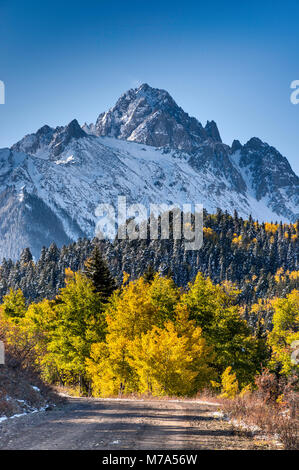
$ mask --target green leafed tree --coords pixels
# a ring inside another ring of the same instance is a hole
[[[25,314],[27,309],[26,304],[25,298],[21,290],[19,288],[18,290],[10,289],[9,293],[4,296],[3,302],[1,307],[5,317],[14,319],[17,323],[21,317],[22,318]]]

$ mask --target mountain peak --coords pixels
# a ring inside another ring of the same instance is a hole
[[[139,90],[142,91],[146,91],[153,90],[153,88],[149,85],[146,83],[144,83],[140,85],[137,89],[139,92]]]
[[[207,123],[205,127],[205,130],[209,138],[210,137],[213,141],[218,142],[222,142],[219,131],[217,125],[214,120],[210,121],[207,121]]]
[[[242,149],[242,145],[239,140],[235,139],[232,143],[231,149],[233,154],[234,153],[237,151]]]
[[[52,149],[54,156],[56,156],[64,150],[65,146],[69,143],[72,138],[77,139],[87,136],[86,132],[81,128],[77,120],[73,119],[67,126],[59,126],[54,129],[47,125],[42,126],[35,134],[30,134],[26,136],[16,144],[12,146],[12,150],[20,152],[21,151],[33,155],[41,151],[46,148]]]
[[[245,145],[245,147],[255,150],[258,150],[262,148],[263,147],[268,146],[262,140],[257,137],[252,137]]]
[[[68,135],[70,137],[78,138],[85,137],[86,135],[86,134],[79,124],[77,120],[75,119],[74,119],[66,126],[65,131]]]
[[[37,137],[38,136],[46,135],[54,131],[54,129],[47,125],[45,125],[41,127],[36,133]]]
[[[136,95],[144,93],[144,96],[151,97],[156,97],[160,98],[167,97],[174,101],[169,92],[166,90],[162,88],[156,88],[151,86],[147,83],[143,83],[137,88],[133,89],[133,90],[136,94]]]
[[[170,107],[179,108],[173,99],[167,91],[162,89],[154,88],[147,84],[148,83],[144,83],[137,88],[129,90],[122,95],[118,100],[115,105],[110,111],[115,110],[119,110],[128,107],[138,105],[140,104],[141,106],[148,105],[148,110],[152,112],[157,111],[161,111],[165,110]]]
[[[53,155],[56,157],[62,152],[72,139],[79,139],[87,136],[86,132],[81,128],[77,120],[73,119],[67,126],[61,128],[57,128],[53,139],[51,143],[51,146],[53,150]]]
[[[158,147],[168,147],[185,151],[193,151],[199,147],[203,142],[208,141],[221,142],[220,135],[215,121],[208,122],[206,128],[195,118],[188,115],[174,100],[166,90],[151,87],[146,83],[144,83],[137,88],[129,90],[121,96],[114,106],[107,112],[100,114],[95,125],[94,133],[99,136],[108,136],[120,139],[132,141]]]

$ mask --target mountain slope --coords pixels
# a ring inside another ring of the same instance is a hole
[[[26,136],[11,148],[0,150],[0,236],[0,258],[7,257],[17,258],[22,248],[29,245],[35,257],[39,256],[41,247],[55,241],[60,245],[83,236],[93,237],[97,220],[95,210],[99,203],[116,203],[118,195],[126,195],[128,203],[139,202],[147,206],[151,203],[202,203],[208,211],[213,212],[219,207],[231,213],[235,208],[241,216],[247,219],[250,214],[258,220],[270,220],[295,221],[298,216],[298,179],[285,158],[275,149],[255,138],[243,146],[236,140],[231,147],[222,143],[217,126],[213,121],[207,123],[205,127],[194,118],[190,117],[178,106],[166,91],[152,88],[145,84],[124,94],[112,109],[100,115],[95,124],[80,126],[76,120],[65,126],[54,128],[45,125],[37,133]]]

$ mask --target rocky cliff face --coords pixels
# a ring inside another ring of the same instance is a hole
[[[101,136],[108,136],[158,147],[163,147],[167,146],[181,150],[188,151],[194,151],[206,140],[213,142],[222,142],[215,122],[208,122],[205,128],[195,118],[191,117],[178,106],[167,91],[151,88],[148,84],[143,84],[137,89],[128,91],[120,98],[112,109],[105,113],[100,114],[94,128],[94,134]]]
[[[80,126],[76,119],[66,126],[53,128],[44,126],[34,134],[26,136],[11,148],[0,150],[0,256],[16,258],[24,246],[29,246],[38,258],[41,247],[53,241],[60,245],[82,236],[93,237],[97,220],[95,210],[99,203],[115,203],[118,195],[126,195],[128,203],[141,202],[147,206],[151,203],[182,204],[187,202],[202,203],[208,211],[213,212],[219,207],[231,213],[235,208],[243,218],[252,217],[261,220],[295,221],[298,217],[299,193],[298,177],[293,172],[287,160],[275,149],[255,137],[244,145],[235,140],[231,146],[223,144],[216,124],[213,120],[204,126],[200,122],[183,111],[166,91],[152,88],[145,84],[134,90],[130,90],[121,97],[113,108],[99,116],[95,124]]]
[[[287,159],[280,154],[276,149],[256,138],[251,138],[245,145],[238,148],[233,154],[232,159],[238,163],[239,170],[247,184],[248,189],[257,201],[264,200],[268,200],[267,205],[275,213],[279,216],[295,221],[298,216],[299,197],[298,178],[292,170]]]

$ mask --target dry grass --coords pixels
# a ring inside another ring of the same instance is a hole
[[[265,403],[255,392],[242,398],[238,397],[232,400],[224,399],[215,400],[220,404],[222,409],[231,419],[250,431],[257,428],[271,438],[278,439],[283,445],[284,449],[289,450],[299,450],[299,396],[294,394],[290,399],[286,399],[281,403]]]
[[[257,375],[255,379],[255,391],[246,393],[242,396],[239,395],[233,399],[222,398],[218,396],[213,395],[208,391],[205,395],[205,399],[219,404],[222,410],[227,414],[230,419],[240,427],[245,430],[258,432],[280,441],[285,450],[299,450],[299,404],[298,377],[294,374],[288,377],[279,376],[264,368],[261,374]]]

